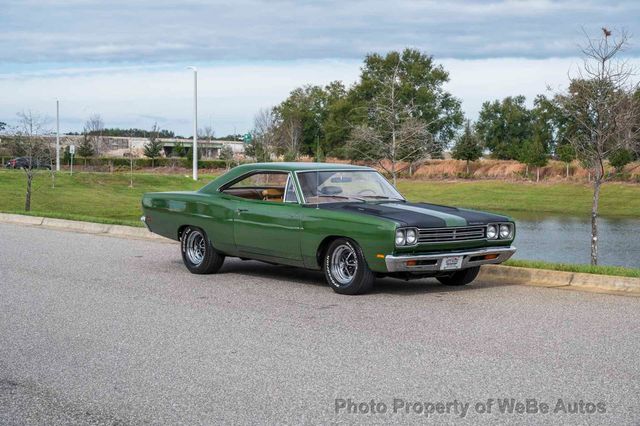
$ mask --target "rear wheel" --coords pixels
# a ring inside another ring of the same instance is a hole
[[[336,293],[352,295],[366,293],[372,288],[375,278],[374,273],[368,268],[362,252],[360,248],[354,241],[344,238],[340,238],[332,242],[327,249],[323,261],[323,268],[327,282]]]
[[[437,280],[441,282],[442,284],[452,286],[459,286],[468,284],[472,282],[477,276],[481,267],[479,266],[475,267],[462,270],[455,272],[450,275],[441,277],[437,277]]]
[[[209,274],[218,272],[224,261],[225,256],[214,249],[204,230],[196,227],[189,226],[182,231],[181,240],[181,246],[182,258],[185,265],[190,272],[196,274]]]

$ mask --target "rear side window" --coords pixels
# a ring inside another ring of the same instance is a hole
[[[284,189],[287,179],[288,173],[255,173],[235,183],[226,189],[253,187],[259,188],[272,187]]]
[[[258,200],[283,203],[285,198],[285,188],[289,174],[285,172],[262,172],[252,174],[238,181],[223,189],[221,192],[238,197],[250,200]]]

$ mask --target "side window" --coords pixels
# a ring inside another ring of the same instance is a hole
[[[275,202],[284,202],[285,186],[287,181],[288,173],[280,172],[262,172],[252,174],[222,190],[223,193],[251,200],[259,200]]]
[[[298,202],[298,198],[295,190],[295,186],[293,182],[293,178],[291,177],[288,181],[287,186],[285,192],[284,202],[287,203],[296,203]]]
[[[286,173],[278,172],[276,173],[255,173],[231,185],[228,189],[247,188],[247,187],[252,188],[279,187],[284,188],[288,174]]]

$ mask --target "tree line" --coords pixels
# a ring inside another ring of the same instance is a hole
[[[449,73],[429,55],[414,49],[406,49],[401,52],[392,52],[382,55],[376,53],[365,56],[358,81],[348,88],[339,80],[325,86],[307,85],[294,89],[284,101],[274,107],[261,110],[255,116],[251,142],[246,153],[258,161],[268,161],[273,157],[295,160],[300,156],[310,156],[319,161],[328,156],[377,164],[395,180],[400,172],[411,171],[423,160],[442,157],[444,149],[450,148],[453,158],[467,161],[467,173],[470,163],[484,156],[505,160],[517,160],[527,165],[527,173],[534,167],[539,181],[539,170],[553,158],[568,164],[576,159],[583,160],[575,142],[587,136],[584,118],[593,114],[584,103],[588,94],[596,89],[584,74],[571,79],[568,91],[536,96],[530,109],[523,95],[510,96],[503,99],[484,102],[476,122],[465,120],[461,108],[461,101],[445,90],[444,86],[449,80]],[[626,124],[632,137],[624,136],[605,157],[618,170],[639,157],[639,146],[636,128],[640,127],[640,118],[635,117]],[[624,88],[610,88],[629,101],[630,111],[636,111],[640,103],[640,89],[629,86]],[[576,108],[585,108],[585,117],[576,114]]]

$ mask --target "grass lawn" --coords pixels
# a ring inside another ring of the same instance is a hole
[[[67,172],[58,174],[55,179],[55,189],[52,189],[50,174],[44,171],[37,174],[33,186],[31,215],[52,217],[77,220],[138,226],[143,226],[139,220],[141,214],[140,201],[143,193],[153,191],[190,190],[197,189],[212,180],[213,176],[201,176],[200,181],[195,182],[189,177],[178,175],[144,174],[134,174],[134,185],[131,189],[129,174],[89,173],[75,173],[72,177]],[[4,212],[24,214],[24,203],[26,187],[26,179],[23,171],[0,170],[0,211]]]
[[[551,262],[522,260],[511,259],[504,263],[509,266],[540,269],[544,269],[569,272],[573,272],[603,275],[609,275],[627,277],[640,278],[640,269],[615,266],[610,266],[600,265],[596,266],[575,264],[549,263]]]
[[[213,179],[213,175],[203,176],[199,182],[194,182],[189,176],[139,173],[134,174],[134,188],[129,188],[129,174],[77,173],[71,176],[67,173],[61,173],[56,176],[55,189],[51,188],[50,173],[40,172],[35,179],[32,200],[32,215],[141,226],[139,222],[141,194],[151,191],[192,190],[199,188]],[[524,219],[533,215],[569,215],[589,217],[592,189],[586,185],[567,183],[517,183],[498,181],[435,181],[401,180],[398,185],[401,192],[413,201],[423,201],[500,212]],[[601,201],[601,215],[609,217],[638,217],[640,213],[640,185],[611,183],[603,186]],[[0,170],[0,211],[24,214],[25,175],[22,171]]]

